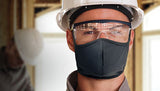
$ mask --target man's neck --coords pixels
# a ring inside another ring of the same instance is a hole
[[[124,73],[123,73],[119,76],[115,78],[111,79],[95,79],[84,76],[78,73],[78,82],[77,91],[118,91],[118,90],[123,82],[124,80]]]

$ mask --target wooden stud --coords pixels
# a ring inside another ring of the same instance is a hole
[[[32,0],[26,0],[27,2],[27,28],[34,28],[34,1]]]
[[[22,20],[23,24],[22,22],[22,28],[34,28],[34,1],[32,0],[22,0]]]
[[[142,71],[142,65],[143,67],[142,62],[142,26],[141,26],[137,28],[135,34],[136,35],[135,38],[135,48],[134,46],[135,52],[135,91],[142,91],[142,74],[143,76]]]
[[[126,77],[131,91],[134,91],[133,88],[134,90],[133,86],[134,88],[133,83],[133,79],[134,81],[133,76],[134,72],[133,69],[134,71],[133,66],[133,61],[134,63],[133,58],[133,48],[132,48],[129,53],[128,56],[127,63],[125,69],[125,75]]]
[[[34,88],[35,86],[35,66],[32,66],[27,64],[26,66],[29,74],[31,83]]]
[[[135,37],[134,52],[134,59],[135,63],[134,67],[135,71],[134,78],[134,90],[132,91],[143,91],[142,86],[142,81],[143,83],[142,78],[142,74],[143,76],[142,71],[142,65],[143,67],[142,62],[142,25],[140,25],[135,31]],[[142,8],[142,0],[138,0],[139,7]]]

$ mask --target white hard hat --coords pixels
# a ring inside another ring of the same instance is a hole
[[[19,30],[16,30],[14,34],[14,35],[16,46],[20,55],[24,62],[31,65],[35,65],[36,63],[36,58],[38,57],[42,50],[43,46],[43,40],[41,35],[37,30],[33,29],[23,29]]]
[[[63,0],[62,3],[62,7],[61,11],[57,14],[57,23],[60,28],[65,31],[68,29],[70,29],[70,16],[79,8],[83,6],[94,5],[101,5],[108,4],[121,5],[130,11],[133,17],[131,22],[132,28],[133,29],[137,28],[141,23],[143,19],[144,14],[143,10],[139,8],[137,4],[137,0]]]

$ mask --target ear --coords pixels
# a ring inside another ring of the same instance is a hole
[[[130,41],[129,45],[129,49],[130,51],[133,45],[134,37],[134,30],[131,30]]]
[[[69,30],[67,30],[66,33],[67,42],[69,47],[72,51],[75,51],[74,45],[72,32]]]

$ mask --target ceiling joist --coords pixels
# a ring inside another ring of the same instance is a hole
[[[45,14],[49,12],[57,9],[61,7],[61,6],[60,2],[59,4],[53,4],[53,6],[48,8],[49,9],[46,9],[36,14],[36,17],[38,17]]]
[[[37,8],[50,7],[51,7],[61,4],[59,3],[38,3],[34,4],[34,7]]]

